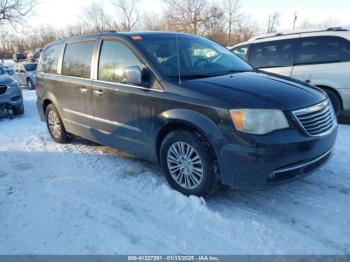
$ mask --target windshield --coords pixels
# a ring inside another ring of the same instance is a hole
[[[33,63],[35,64],[25,64],[24,66],[27,72],[28,71],[36,71],[37,69],[37,64]]]
[[[201,78],[229,74],[237,72],[252,71],[253,68],[236,55],[231,53],[230,51],[218,44],[205,38],[185,35],[164,35],[160,36],[148,35],[136,38],[134,37],[136,45],[144,51],[150,59],[152,59],[159,68],[164,73],[171,79],[177,80],[180,74],[181,79]]]

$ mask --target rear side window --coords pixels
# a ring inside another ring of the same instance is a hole
[[[57,74],[57,71],[58,61],[62,45],[52,45],[45,49],[41,57],[41,60],[38,71],[50,74]]]
[[[296,45],[294,40],[282,40],[280,41],[266,42],[262,43],[252,44],[249,51],[249,63],[258,68],[286,67],[293,65],[294,59],[295,49]]]
[[[246,61],[247,61],[248,57],[247,58],[249,45],[244,45],[233,49],[232,52],[240,57]]]
[[[130,49],[123,44],[119,42],[113,41],[103,41],[101,49],[99,64],[98,77],[99,80],[111,82],[117,82],[115,83],[123,82],[124,78],[124,70],[128,67],[134,66],[138,66],[142,68],[142,64],[134,54],[130,50]]]
[[[329,63],[350,61],[350,44],[347,40],[340,37],[330,37],[327,36],[323,37],[316,37],[306,38],[302,39],[296,56],[295,65],[307,64]]]
[[[95,45],[95,41],[88,41],[84,42],[80,42],[72,43],[67,44],[64,55],[62,71],[62,75],[71,76],[85,78],[90,78],[92,56]]]

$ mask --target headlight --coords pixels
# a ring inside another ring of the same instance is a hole
[[[279,110],[267,109],[237,109],[233,110],[230,110],[231,117],[233,121],[235,128],[240,131],[251,134],[262,135],[270,133],[273,131],[288,128],[289,126],[288,122],[283,112]]]

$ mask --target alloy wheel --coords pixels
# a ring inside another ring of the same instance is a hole
[[[198,187],[202,181],[204,173],[203,164],[201,159],[197,151],[190,145],[186,143],[182,142],[176,142],[169,148],[167,156],[167,163],[169,171],[174,180],[182,187],[186,189],[193,189]]]
[[[48,115],[48,123],[51,134],[56,138],[59,138],[61,135],[61,128],[60,121],[58,116],[54,111],[50,111]]]

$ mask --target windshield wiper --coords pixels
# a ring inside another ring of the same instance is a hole
[[[252,72],[256,71],[252,69],[250,70],[230,70],[226,73],[229,74],[241,73],[248,72]]]
[[[218,73],[208,74],[197,74],[181,75],[181,79],[189,80],[190,79],[194,79],[207,78],[220,76],[232,74],[238,73],[249,72],[255,71],[253,70],[229,70],[227,71]],[[177,76],[168,76],[173,79],[177,79],[179,77]]]
[[[218,76],[217,74],[193,74],[189,75],[181,75],[181,78],[184,79],[191,79],[206,78]]]

